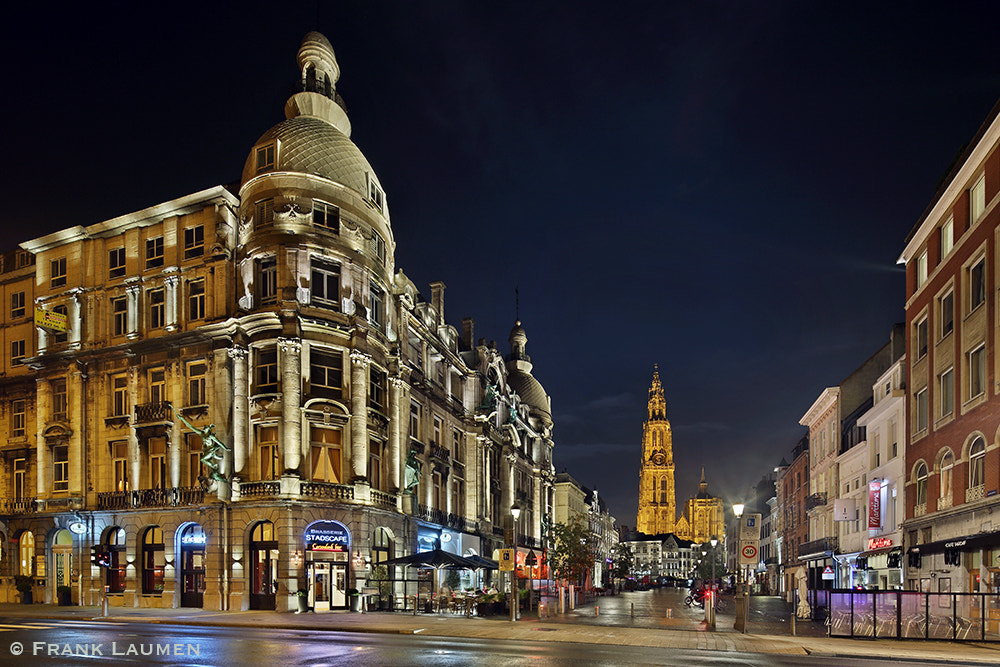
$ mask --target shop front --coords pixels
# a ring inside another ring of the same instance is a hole
[[[344,524],[331,520],[320,520],[313,522],[306,527],[303,538],[304,543],[307,586],[309,605],[314,611],[319,612],[347,607],[347,590],[352,587],[349,580],[351,537],[350,532]]]
[[[857,587],[873,590],[896,590],[902,588],[902,547],[891,537],[875,537],[868,539],[867,550],[858,555],[856,563],[857,567]]]
[[[206,534],[200,525],[192,523],[187,525],[181,529],[179,541],[181,560],[181,607],[200,607],[204,606],[205,574],[205,564]]]

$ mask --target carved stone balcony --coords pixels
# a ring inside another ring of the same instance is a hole
[[[173,422],[173,416],[170,402],[163,401],[158,402],[135,405],[135,425],[147,425],[169,423]]]
[[[276,497],[280,495],[280,482],[275,479],[270,481],[242,482],[239,484],[240,498],[246,498]]]
[[[985,484],[981,484],[966,489],[966,503],[971,502],[985,498]]]
[[[927,502],[915,505],[913,513],[914,517],[924,516],[927,512]]]
[[[944,497],[940,497],[937,502],[937,509],[940,510],[952,507],[953,503],[952,495],[949,495]],[[967,492],[968,495],[968,489]]]
[[[322,482],[302,482],[300,488],[301,497],[336,500],[354,500],[354,490],[353,486]]]
[[[97,505],[99,510],[124,510],[138,508],[183,506],[204,504],[205,490],[199,487],[187,488],[146,489],[130,491],[97,493]]]

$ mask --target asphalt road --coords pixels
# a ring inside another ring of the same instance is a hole
[[[885,665],[885,661],[848,659],[841,656],[793,656],[711,651],[680,650],[555,642],[471,639],[395,634],[378,634],[195,626],[54,620],[27,621],[17,618],[0,618],[0,664],[13,666],[50,665],[135,665],[288,666],[318,667],[322,665],[364,666],[475,665],[479,667],[503,667],[523,665],[561,667],[643,665],[733,665],[748,666]],[[894,666],[943,664],[922,660],[918,662],[893,661]]]

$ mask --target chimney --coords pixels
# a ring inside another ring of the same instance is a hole
[[[445,320],[444,314],[443,295],[445,284],[441,281],[435,281],[430,284],[431,290],[431,304],[437,314],[437,324],[442,325]]]
[[[474,319],[470,317],[462,318],[462,351],[473,350],[474,334]]]

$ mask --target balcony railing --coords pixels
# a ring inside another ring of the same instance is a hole
[[[354,490],[353,486],[321,482],[302,482],[300,488],[300,492],[303,497],[338,500],[354,500]]]
[[[838,549],[838,537],[824,537],[804,543],[800,546],[798,552],[800,556],[824,552],[836,552]]]
[[[97,493],[97,505],[99,510],[123,510],[136,508],[165,507],[195,505],[204,503],[205,493],[204,489],[200,487],[187,488],[145,489],[132,491]]]
[[[246,498],[273,497],[280,495],[280,481],[258,481],[256,482],[241,482],[239,486],[240,498]]]
[[[36,498],[22,498],[18,499],[4,501],[3,508],[3,513],[8,515],[29,514],[37,512]]]
[[[917,504],[914,507],[914,517],[924,516],[927,512],[927,502],[923,503]]]
[[[172,421],[173,417],[170,402],[162,402],[139,404],[135,406],[135,424],[147,424]]]
[[[953,500],[951,495],[947,495],[949,496],[940,497],[937,502],[937,509],[939,510],[949,508],[953,506]],[[967,497],[968,495],[968,489],[967,491]]]
[[[816,493],[808,496],[807,497],[805,502],[806,506],[806,510],[808,511],[817,507],[824,506],[827,504],[827,493]]]
[[[373,489],[371,489],[370,494],[372,504],[387,509],[396,509],[396,495]]]
[[[446,448],[434,443],[430,443],[430,457],[446,462],[450,461],[450,451]]]
[[[966,503],[985,498],[985,485],[981,484],[976,486],[970,487],[966,489]]]

